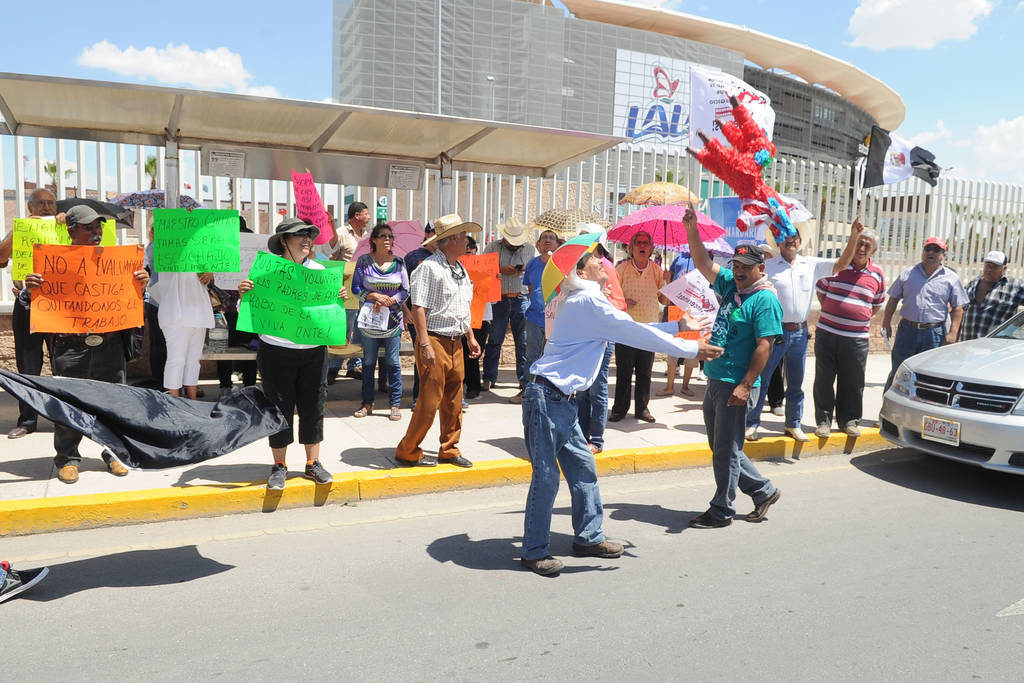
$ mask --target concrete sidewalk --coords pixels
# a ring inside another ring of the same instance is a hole
[[[361,419],[351,416],[359,406],[360,382],[343,378],[329,388],[321,462],[337,477],[333,487],[317,487],[300,477],[304,459],[297,444],[289,450],[289,464],[293,471],[284,495],[267,493],[264,484],[272,460],[265,440],[202,464],[160,471],[134,471],[120,479],[107,473],[97,444],[83,440],[80,482],[68,486],[57,480],[52,462],[52,424],[41,418],[40,431],[18,440],[0,439],[0,520],[0,534],[18,533],[228,512],[336,502],[452,488],[467,488],[530,478],[519,406],[507,402],[516,391],[510,370],[503,370],[500,386],[473,401],[465,414],[460,448],[478,466],[468,471],[445,465],[437,468],[394,468],[394,447],[404,434],[410,415],[411,375],[406,375],[402,422],[388,421],[385,396],[378,394],[375,414]],[[691,383],[695,397],[658,397],[665,384],[665,363],[656,363],[650,408],[658,422],[649,425],[629,417],[607,426],[605,452],[598,460],[603,473],[669,468],[710,462],[700,406],[706,384],[702,377]],[[786,456],[793,453],[793,440],[782,436],[783,419],[765,412],[761,432],[767,436],[749,450],[752,457]],[[877,416],[889,363],[888,354],[871,354],[868,360],[864,415],[868,421]],[[836,432],[830,440],[813,439],[797,453],[876,448],[885,443],[868,429],[857,445]],[[813,361],[810,357],[804,384],[805,397],[804,426],[813,431]],[[17,403],[7,394],[0,391],[0,426],[5,431],[16,423]],[[436,422],[424,443],[425,452],[436,453],[438,431]],[[208,400],[214,400],[219,392],[215,381],[202,384]],[[88,510],[105,510],[94,516]]]

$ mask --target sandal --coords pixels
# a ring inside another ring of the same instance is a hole
[[[680,395],[683,396],[691,397],[695,396],[695,392],[691,389],[687,387],[682,387],[680,390]]]
[[[372,405],[364,404],[361,408],[354,412],[354,417],[358,418],[362,418],[372,414]]]
[[[391,406],[389,420],[394,421],[400,421],[401,419],[400,408],[397,406]]]
[[[657,394],[660,396],[669,396],[674,394],[674,387],[667,386]]]

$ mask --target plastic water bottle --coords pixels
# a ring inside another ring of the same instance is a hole
[[[228,344],[229,328],[225,317],[222,312],[218,311],[214,315],[215,323],[214,327],[209,329],[208,334],[208,350],[212,353],[226,353],[228,350]]]

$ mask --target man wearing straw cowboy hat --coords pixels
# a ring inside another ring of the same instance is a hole
[[[525,333],[526,312],[529,305],[529,297],[524,293],[523,282],[524,270],[529,261],[537,255],[535,247],[528,243],[532,232],[530,228],[514,217],[498,226],[499,238],[488,244],[483,253],[497,253],[499,257],[499,271],[502,293],[502,299],[492,305],[493,318],[490,333],[484,353],[482,390],[487,391],[496,383],[501,350],[507,329],[511,325],[515,349],[517,382],[520,390],[510,401],[520,404],[525,381],[526,338]]]
[[[462,467],[472,467],[472,462],[462,456],[457,446],[461,434],[464,369],[462,340],[465,336],[471,358],[479,356],[481,348],[472,334],[470,312],[473,289],[468,273],[457,258],[466,253],[467,233],[481,232],[482,228],[477,223],[463,221],[457,214],[447,214],[433,222],[435,233],[423,243],[437,242],[437,251],[422,262],[413,273],[410,285],[413,322],[416,328],[415,360],[421,377],[420,392],[407,432],[396,448],[395,459],[399,466],[435,466],[440,462]],[[424,456],[421,444],[439,411],[440,415],[440,445],[437,457]]]
[[[757,440],[761,414],[767,393],[767,387],[776,368],[784,361],[786,391],[785,396],[785,433],[800,442],[810,441],[801,426],[804,397],[802,386],[806,361],[808,334],[807,320],[817,281],[846,268],[852,261],[863,227],[859,215],[852,225],[848,243],[838,260],[801,255],[805,223],[795,223],[796,234],[787,236],[777,244],[779,255],[765,260],[765,273],[774,286],[783,310],[781,343],[775,344],[761,375],[761,392],[746,418],[746,440]]]

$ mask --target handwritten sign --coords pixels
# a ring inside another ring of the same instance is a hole
[[[143,326],[142,283],[135,279],[135,272],[142,269],[143,247],[139,245],[102,247],[40,244],[34,248],[34,271],[42,275],[44,283],[32,291],[31,318],[31,331],[37,333],[103,333]]]
[[[696,317],[708,316],[713,317],[717,314],[719,306],[717,298],[709,283],[698,270],[693,270],[663,287],[660,292],[683,310],[687,310]]]
[[[185,209],[153,209],[154,240],[154,268],[156,272],[237,272],[240,268],[239,218],[237,210],[217,210],[197,209],[190,212]]]
[[[488,302],[496,302],[501,300],[501,285],[498,277],[499,267],[499,256],[496,252],[487,254],[469,255],[460,256],[459,260],[465,268],[473,285],[473,296],[470,307],[471,319],[471,327],[478,330],[481,326],[484,310]]]
[[[326,259],[316,261],[326,268],[333,268],[342,270],[343,274],[343,285],[346,291],[346,297],[339,300],[345,309],[350,310],[356,310],[360,308],[361,304],[358,296],[352,293],[351,283],[354,276],[355,265],[355,261],[338,261]]]
[[[27,274],[33,272],[33,246],[39,244],[58,244],[69,245],[71,241],[66,225],[56,223],[54,218],[27,218],[13,220],[12,251],[12,280],[23,280]],[[106,220],[103,224],[102,246],[112,246],[116,244],[115,220]]]
[[[296,213],[299,218],[318,227],[320,232],[315,240],[315,244],[323,244],[329,241],[334,235],[329,218],[317,189],[310,173],[297,173],[292,169],[292,175],[296,206]]]
[[[225,290],[237,290],[239,282],[246,278],[258,252],[267,251],[268,235],[240,233],[240,267],[238,271],[232,272],[215,272],[215,286]]]
[[[342,270],[338,268],[310,269],[283,258],[264,252],[259,252],[247,277],[254,282],[254,289],[244,294],[240,305],[237,329],[280,337],[298,344],[339,345],[346,343],[346,313],[339,300],[338,294],[342,285]]]

